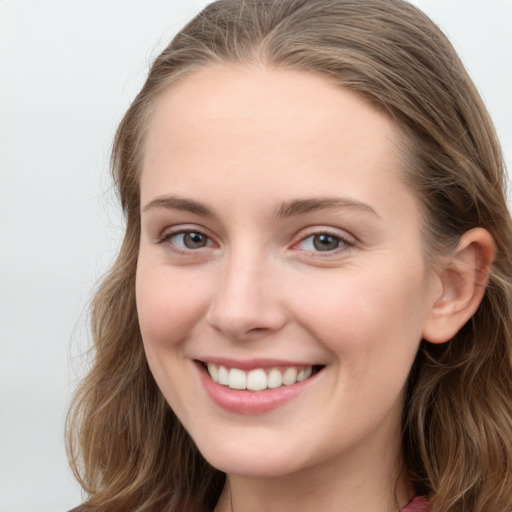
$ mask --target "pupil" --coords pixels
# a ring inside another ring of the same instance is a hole
[[[193,232],[185,233],[184,238],[184,243],[187,248],[192,249],[200,248],[206,246],[206,237],[199,233]]]
[[[326,251],[333,250],[339,247],[339,239],[335,236],[324,234],[316,235],[313,240],[313,244],[316,250],[321,251]]]

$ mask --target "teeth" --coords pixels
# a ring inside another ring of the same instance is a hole
[[[312,373],[312,367],[308,367],[299,371],[297,377],[297,381],[300,382],[310,377]]]
[[[229,382],[228,386],[232,389],[237,389],[241,390],[246,389],[246,385],[247,377],[246,373],[239,369],[233,368],[229,370]]]
[[[219,368],[215,365],[210,363],[207,365],[208,371],[211,377],[215,382],[219,382]]]
[[[288,386],[293,384],[298,381],[297,380],[297,371],[295,368],[291,367],[286,370],[283,375],[283,384]]]
[[[253,391],[257,391],[262,390],[267,388],[267,377],[264,370],[260,369],[250,371],[247,375],[247,389]]]
[[[229,374],[228,370],[225,367],[221,366],[219,367],[218,376],[218,382],[223,385],[229,385]]]
[[[313,366],[299,367],[287,367],[282,370],[278,368],[264,369],[256,369],[246,372],[240,369],[234,368],[229,369],[224,366],[208,363],[207,366],[208,372],[213,381],[232,389],[241,390],[258,391],[277,388],[283,385],[289,386],[307,379],[312,375]]]
[[[281,372],[277,369],[272,369],[269,373],[267,379],[268,380],[267,385],[268,388],[276,388],[281,386],[282,384],[282,376]]]

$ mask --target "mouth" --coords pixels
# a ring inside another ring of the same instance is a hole
[[[325,368],[325,365],[272,366],[274,367],[255,368],[248,371],[239,368],[226,366],[209,362],[198,361],[203,367],[210,378],[213,382],[234,390],[244,390],[254,392],[275,389],[283,387],[288,387],[307,380]]]

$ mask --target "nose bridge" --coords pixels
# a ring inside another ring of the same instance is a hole
[[[247,244],[234,248],[226,256],[219,270],[218,287],[211,304],[208,318],[211,325],[226,336],[231,338],[238,339],[275,330],[282,326],[285,319],[285,314],[279,299],[279,284],[275,281],[274,263],[269,253],[262,248],[255,248]]]

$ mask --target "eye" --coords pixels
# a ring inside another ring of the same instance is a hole
[[[183,231],[165,234],[160,241],[166,242],[173,246],[179,250],[197,250],[209,246],[214,245],[207,235],[199,231],[187,230],[188,231]]]
[[[301,250],[317,252],[332,252],[344,246],[350,246],[352,245],[341,237],[340,236],[328,233],[316,233],[303,239],[298,245]]]

